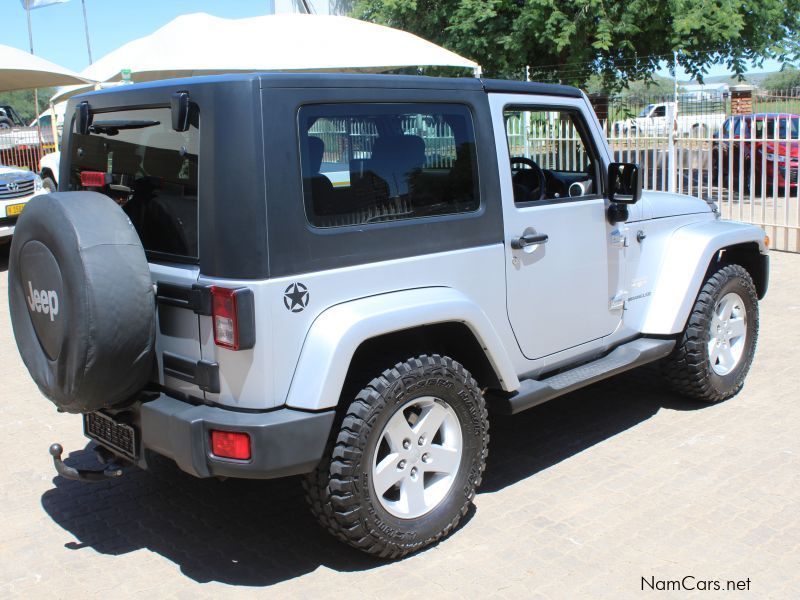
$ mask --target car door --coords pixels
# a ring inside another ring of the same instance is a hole
[[[505,237],[508,316],[523,355],[529,359],[538,359],[569,349],[598,343],[616,329],[622,319],[622,300],[617,297],[620,278],[620,252],[612,244],[624,244],[624,237],[606,220],[607,202],[603,195],[603,174],[609,156],[602,156],[592,137],[600,134],[595,120],[587,118],[589,108],[582,99],[499,94],[490,96],[500,172]],[[531,190],[538,178],[530,161],[541,169],[545,182],[545,190]],[[575,196],[568,196],[571,185]]]

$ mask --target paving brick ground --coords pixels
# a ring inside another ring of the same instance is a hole
[[[78,484],[56,477],[46,447],[57,440],[69,451],[69,464],[91,464],[93,454],[81,434],[80,417],[58,414],[32,384],[16,351],[5,306],[7,249],[0,249],[0,368],[3,389],[0,405],[0,598],[126,597],[198,598],[226,596],[260,596],[370,598],[401,597],[643,597],[642,577],[663,581],[692,576],[699,580],[749,580],[749,591],[736,592],[740,598],[800,598],[800,401],[796,361],[800,337],[800,255],[773,253],[772,290],[762,306],[762,331],[756,362],[743,392],[725,404],[701,408],[666,393],[640,374],[620,377],[511,418],[493,420],[490,458],[484,484],[464,525],[451,537],[432,549],[397,562],[380,562],[350,550],[321,531],[306,511],[297,479],[270,482],[200,481],[170,470],[156,474],[133,472],[117,481],[93,485]]]

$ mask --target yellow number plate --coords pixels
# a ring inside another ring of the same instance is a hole
[[[20,203],[18,204],[8,205],[6,208],[6,217],[10,217],[19,215],[23,210],[25,206],[25,203]]]

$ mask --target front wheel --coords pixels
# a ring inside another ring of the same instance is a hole
[[[488,451],[488,421],[484,398],[474,379],[462,365],[448,357],[423,355],[398,364],[384,372],[359,393],[349,407],[328,460],[323,460],[315,472],[308,476],[305,483],[311,508],[323,525],[338,538],[365,552],[383,557],[396,558],[428,546],[450,533],[466,513],[480,483]]]
[[[705,282],[697,298],[686,327],[673,352],[662,364],[666,379],[674,390],[687,397],[709,403],[714,403],[732,397],[741,389],[752,362],[756,346],[759,322],[758,301],[755,286],[748,272],[740,265],[728,265],[714,272]]]

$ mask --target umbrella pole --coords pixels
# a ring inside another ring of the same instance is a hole
[[[40,116],[38,98],[38,90],[34,87],[34,100],[35,106],[37,131],[40,151],[43,145],[43,142],[40,125]],[[30,10],[30,0],[25,2],[27,18],[27,22],[29,37],[30,52],[33,56],[34,54]]]
[[[82,0],[83,17],[84,23],[86,42],[89,61],[90,66],[93,62],[90,41],[89,33],[87,16],[85,0]]]

